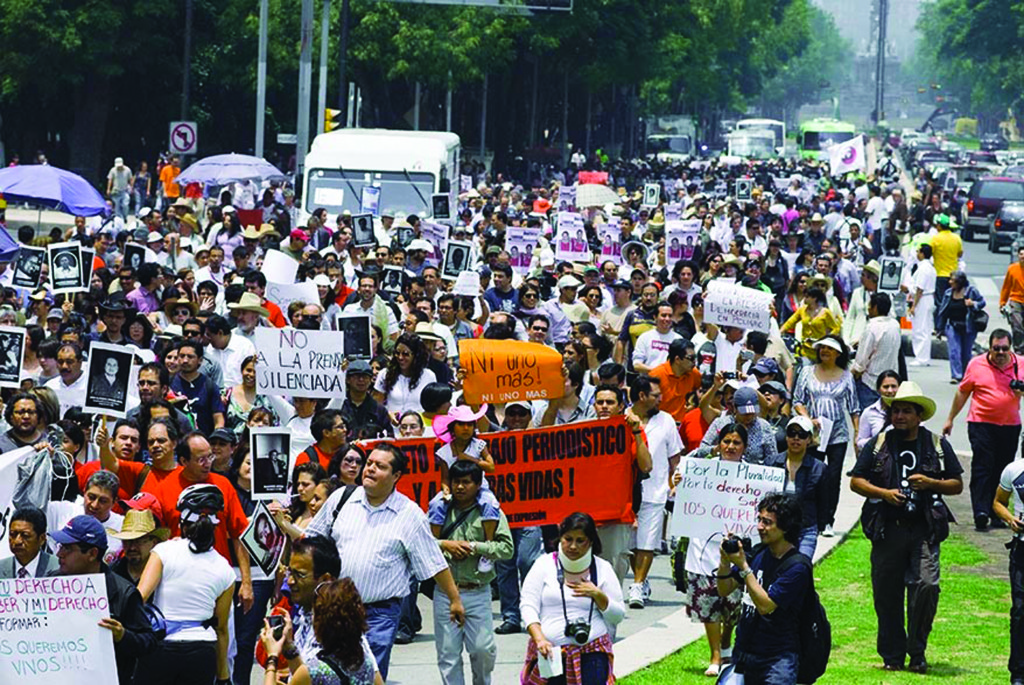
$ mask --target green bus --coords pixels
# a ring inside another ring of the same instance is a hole
[[[810,159],[820,159],[827,158],[826,149],[834,144],[844,142],[853,138],[856,134],[856,128],[853,124],[829,118],[817,118],[805,122],[800,125],[796,141],[798,152],[801,158]]]

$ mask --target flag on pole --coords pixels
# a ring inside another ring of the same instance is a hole
[[[866,169],[866,160],[863,134],[844,142],[834,144],[829,148],[830,168],[832,177],[841,175],[851,171]]]

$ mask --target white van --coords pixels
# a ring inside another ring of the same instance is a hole
[[[401,131],[377,129],[341,129],[317,135],[305,160],[302,207],[303,221],[317,208],[324,207],[332,219],[345,210],[355,214],[360,213],[362,188],[369,185],[380,189],[379,205],[382,213],[429,217],[433,215],[431,196],[436,193],[447,193],[450,197],[450,207],[454,208],[459,185],[460,138],[454,133],[427,131]]]

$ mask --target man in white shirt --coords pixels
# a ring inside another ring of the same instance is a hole
[[[651,592],[647,578],[653,560],[654,550],[660,548],[663,518],[670,487],[670,478],[684,449],[678,429],[672,416],[660,410],[661,390],[659,380],[642,374],[631,384],[630,391],[633,412],[639,417],[645,433],[652,462],[649,478],[642,481],[642,501],[637,515],[636,540],[633,559],[634,581],[628,588],[627,597],[630,608],[642,609]]]
[[[873,231],[880,230],[884,222],[888,217],[888,211],[885,200],[883,196],[883,190],[878,186],[872,186],[870,190],[871,196],[867,203],[868,221],[869,228]]]
[[[213,245],[209,251],[209,261],[207,266],[200,268],[195,271],[195,278],[197,285],[207,280],[213,281],[222,292],[225,285],[224,281],[226,274],[226,269],[223,268],[223,262],[225,253],[224,248],[218,245]]]
[[[361,314],[370,316],[371,324],[375,324],[385,332],[385,339],[382,344],[388,351],[398,337],[400,332],[397,318],[394,312],[377,294],[378,285],[377,280],[373,275],[365,274],[360,274],[358,281],[358,300],[345,306],[341,313],[350,314]]]
[[[84,407],[87,379],[82,369],[83,355],[81,348],[71,343],[65,343],[58,351],[57,360],[59,376],[48,381],[44,386],[56,392],[60,405],[61,419],[70,407]]]
[[[256,354],[255,345],[247,338],[232,332],[232,328],[228,320],[221,316],[217,315],[209,317],[206,326],[206,334],[210,344],[206,347],[204,356],[222,369],[223,377],[223,389],[231,388],[242,383],[242,362],[247,358]]]
[[[912,366],[930,366],[932,335],[934,328],[933,315],[936,272],[931,260],[932,248],[927,244],[923,244],[918,248],[916,269],[911,278],[910,290],[913,296],[913,303],[907,312],[912,324],[912,343],[915,359],[908,364]]]
[[[642,333],[638,338],[632,356],[634,369],[639,374],[647,374],[655,367],[667,361],[669,347],[673,341],[682,337],[673,330],[673,306],[666,302],[658,304],[655,320],[655,328]]]
[[[891,302],[889,294],[876,292],[871,295],[868,307],[870,318],[860,337],[856,357],[850,369],[857,380],[856,387],[860,406],[862,411],[879,399],[879,395],[875,389],[878,377],[884,371],[898,369],[898,357],[902,339],[901,330],[898,321],[890,316]]]

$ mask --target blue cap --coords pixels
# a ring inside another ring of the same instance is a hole
[[[779,365],[773,358],[765,357],[761,357],[754,365],[751,369],[751,372],[762,375],[775,375],[779,373],[780,369]]]
[[[59,544],[82,543],[96,547],[103,551],[107,549],[108,544],[106,531],[101,523],[92,516],[84,515],[79,515],[70,520],[61,530],[49,534],[50,538]]]

